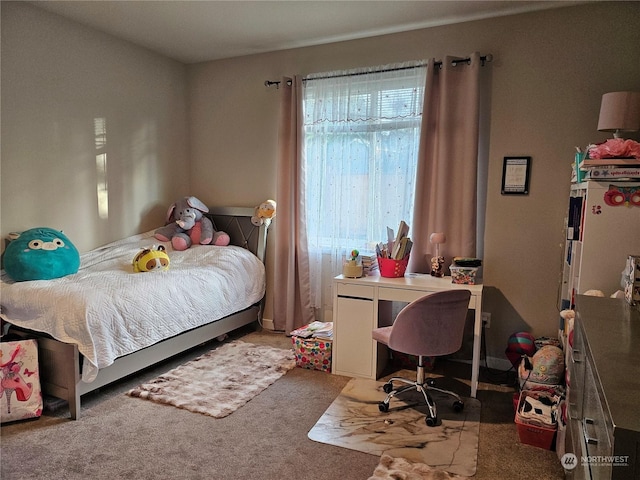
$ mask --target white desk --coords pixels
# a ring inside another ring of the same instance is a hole
[[[479,370],[482,327],[482,285],[463,285],[453,284],[450,277],[437,278],[427,274],[408,274],[401,278],[387,278],[376,275],[356,279],[339,276],[334,278],[333,291],[333,308],[334,338],[332,356],[332,373],[348,376],[377,379],[387,359],[384,353],[385,347],[373,341],[371,331],[380,325],[380,313],[384,313],[384,301],[411,302],[429,293],[453,289],[465,289],[471,292],[469,309],[475,311],[474,335],[471,385],[471,397],[476,397]]]

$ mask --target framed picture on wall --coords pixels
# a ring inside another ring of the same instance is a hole
[[[529,192],[529,180],[531,164],[531,157],[527,156],[521,156],[517,157],[504,157],[501,193],[504,195],[527,195]]]

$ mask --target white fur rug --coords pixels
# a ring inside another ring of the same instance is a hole
[[[439,470],[423,463],[415,463],[402,458],[394,458],[388,455],[384,454],[381,458],[379,463],[372,475],[368,480],[452,480],[465,479],[470,478]]]
[[[238,341],[231,341],[201,356],[127,392],[128,395],[171,405],[191,411],[219,418],[227,416],[245,404],[290,370],[295,367],[295,357],[292,349],[288,350]]]

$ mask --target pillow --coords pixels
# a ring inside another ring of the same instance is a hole
[[[61,277],[78,272],[80,264],[80,259],[78,251],[71,241],[60,231],[45,227],[38,227],[23,232],[7,246],[4,255],[4,267],[7,274],[15,281],[47,280]]]

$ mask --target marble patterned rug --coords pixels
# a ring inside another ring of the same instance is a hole
[[[434,391],[432,395],[437,404],[439,421],[436,427],[428,427],[425,422],[426,406],[419,402],[421,395],[417,392],[408,392],[391,401],[389,413],[379,412],[378,404],[386,395],[383,390],[384,382],[354,378],[349,382],[307,435],[311,440],[372,454],[377,456],[388,455],[394,458],[403,458],[415,463],[423,463],[440,470],[467,477],[474,475],[476,471],[481,404],[477,399],[465,398],[464,411],[457,413],[452,410],[452,397]],[[411,379],[416,372],[405,370],[396,375]]]

